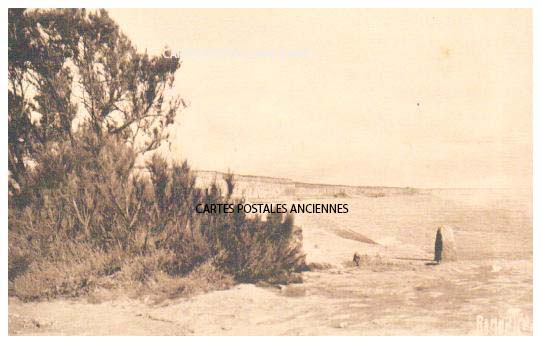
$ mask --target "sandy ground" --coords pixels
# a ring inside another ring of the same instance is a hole
[[[303,215],[296,218],[304,233],[304,246],[309,262],[330,263],[333,267],[329,269],[304,273],[304,283],[277,287],[262,287],[245,284],[223,291],[218,291],[185,299],[168,300],[157,305],[145,299],[131,299],[121,295],[97,304],[87,299],[26,303],[10,298],[9,303],[9,333],[45,335],[389,335],[406,334],[429,335],[460,334],[531,334],[532,304],[532,277],[531,210],[528,197],[513,199],[505,195],[474,195],[469,191],[457,192],[433,191],[429,194],[373,198],[369,197],[312,201],[350,202],[350,212],[346,215]],[[461,261],[435,265],[426,265],[432,256],[435,229],[442,224],[454,226]],[[376,258],[372,263],[359,267],[353,267],[350,261],[354,251]],[[362,238],[369,238],[378,244],[364,243]]]

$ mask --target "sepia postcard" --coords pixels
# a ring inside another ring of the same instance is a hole
[[[533,9],[504,9],[359,9],[261,8],[193,9],[8,8],[7,13],[7,142],[7,263],[6,318],[8,335],[264,336],[533,335],[533,78]]]

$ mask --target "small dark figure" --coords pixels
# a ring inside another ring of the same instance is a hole
[[[355,252],[353,258],[353,262],[357,265],[355,266],[359,266],[360,265],[361,257],[359,253]]]
[[[438,228],[436,236],[435,245],[435,255],[434,260],[438,263],[440,263],[442,259],[442,248],[443,250],[442,237],[441,230],[442,229]]]

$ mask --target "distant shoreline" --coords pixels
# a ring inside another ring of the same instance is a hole
[[[236,177],[237,177],[277,183],[292,183],[298,186],[315,187],[338,187],[353,188],[376,189],[385,189],[389,190],[396,189],[408,189],[418,191],[423,191],[436,190],[434,191],[445,190],[531,190],[532,187],[521,186],[517,187],[424,187],[402,186],[376,185],[364,185],[342,184],[336,184],[320,183],[300,181],[294,180],[290,178],[248,174],[232,173]],[[205,174],[214,174],[217,176],[223,176],[228,174],[225,172],[214,170],[198,170],[194,169],[193,171],[196,175]]]

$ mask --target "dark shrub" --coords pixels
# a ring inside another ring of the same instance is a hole
[[[97,283],[100,278],[122,272],[122,279],[142,283],[153,280],[157,273],[165,273],[170,276],[185,276],[203,264],[212,264],[220,271],[244,282],[279,279],[304,267],[301,230],[294,226],[292,217],[272,214],[264,222],[260,217],[248,218],[244,213],[222,214],[197,214],[194,207],[199,203],[230,203],[243,201],[231,199],[234,183],[232,176],[228,177],[226,194],[214,183],[206,189],[195,188],[195,177],[186,162],[169,164],[161,157],[154,155],[143,169],[135,168],[136,155],[130,148],[113,137],[102,137],[98,144],[94,132],[83,130],[73,137],[79,144],[51,148],[30,175],[34,192],[28,195],[24,206],[11,205],[9,220],[9,279],[12,293],[26,299],[55,296],[59,294],[76,296],[87,291]]]

